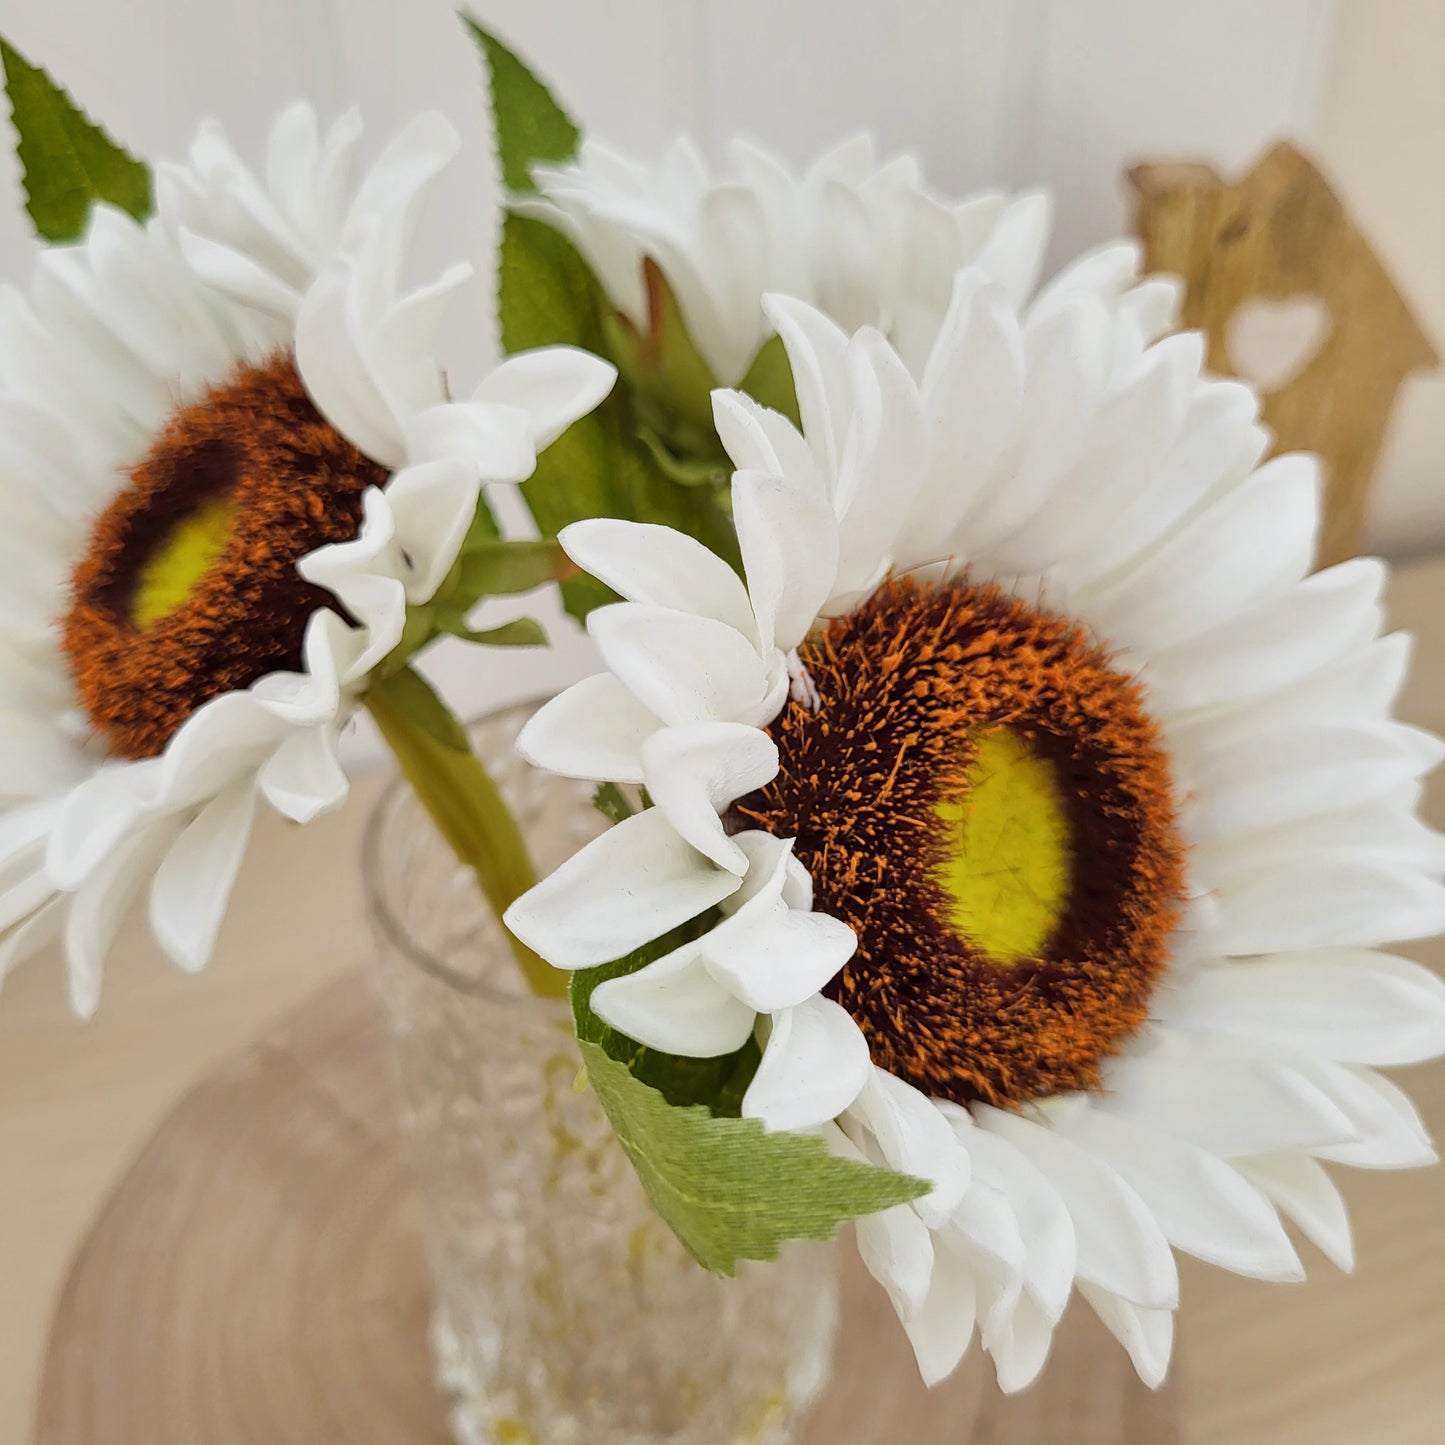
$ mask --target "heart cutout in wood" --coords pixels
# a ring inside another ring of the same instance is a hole
[[[1278,391],[1297,378],[1322,350],[1334,323],[1328,303],[1316,295],[1302,294],[1281,299],[1257,297],[1245,301],[1229,316],[1225,332],[1225,343],[1232,370],[1267,393]]]

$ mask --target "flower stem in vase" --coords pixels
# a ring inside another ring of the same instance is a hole
[[[517,823],[481,758],[472,749],[463,728],[423,678],[411,668],[404,668],[371,687],[365,702],[402,771],[456,856],[474,871],[483,894],[499,919],[506,908],[536,882],[536,874]],[[565,992],[565,975],[547,965],[537,954],[508,932],[508,942],[531,991],[542,997],[563,997]]]

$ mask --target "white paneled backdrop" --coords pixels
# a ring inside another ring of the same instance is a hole
[[[1419,66],[1422,85],[1441,72],[1445,7],[1393,0],[765,0],[475,0],[477,14],[530,58],[590,130],[649,153],[683,128],[714,153],[729,134],[746,130],[799,162],[847,132],[871,127],[886,147],[916,150],[940,189],[1046,184],[1057,195],[1056,259],[1120,230],[1125,218],[1122,170],[1134,158],[1200,157],[1238,169],[1278,135],[1349,149],[1358,129],[1330,107],[1337,93],[1362,112],[1376,110],[1356,69],[1358,44],[1336,45],[1336,35],[1395,31],[1399,45],[1435,56]],[[497,195],[479,60],[462,35],[448,0],[0,0],[0,27],[23,51],[55,72],[116,135],[148,158],[172,153],[200,116],[219,116],[240,146],[254,154],[270,114],[287,98],[306,93],[325,114],[359,101],[375,136],[423,106],[440,105],[467,134],[467,149],[435,204],[431,249],[437,258],[460,250],[475,260],[479,279],[447,339],[449,363],[471,371],[491,352],[495,331],[487,292]],[[584,663],[582,640],[572,636],[556,655],[503,655],[443,664],[471,707],[553,686]],[[17,278],[27,269],[28,231],[19,210],[0,204],[0,271]],[[1404,513],[1428,490],[1437,532],[1445,521],[1432,472],[1393,485]],[[1389,86],[1388,44],[1377,66]],[[8,147],[0,164],[14,177]]]

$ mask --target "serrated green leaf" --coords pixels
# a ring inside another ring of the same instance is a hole
[[[601,406],[575,423],[539,457],[535,473],[519,490],[544,536],[553,537],[569,523],[588,517],[611,517],[660,523],[688,533],[737,566],[737,542],[730,520],[710,489],[678,486],[660,471],[635,433],[628,395],[619,387]],[[539,220],[510,213],[505,219],[499,265],[499,309],[503,346],[509,354],[545,345],[568,344],[606,355],[600,319],[609,306],[588,266],[566,238]],[[567,609],[580,620],[594,607],[613,600],[613,593],[594,579],[583,577],[562,583]]]
[[[83,234],[93,205],[98,201],[111,203],[143,221],[153,209],[152,177],[149,168],[125,151],[79,109],[63,89],[1,38],[0,50],[26,196],[26,207],[39,237],[53,243],[74,241]]]
[[[678,1107],[637,1079],[598,1044],[583,1042],[581,1048],[589,1079],[654,1206],[700,1264],[717,1274],[734,1275],[739,1260],[772,1260],[791,1239],[830,1239],[845,1222],[920,1198],[930,1187],[923,1181],[832,1155],[821,1136],[766,1132],[759,1121],[716,1117],[704,1106]]]
[[[488,66],[497,155],[504,185],[513,192],[534,190],[530,167],[537,162],[563,162],[575,156],[580,137],[580,131],[544,84],[504,43],[473,20],[464,16],[464,22],[481,49]]]
[[[592,806],[612,823],[617,824],[634,815],[634,809],[616,782],[604,782],[595,789],[592,798]]]

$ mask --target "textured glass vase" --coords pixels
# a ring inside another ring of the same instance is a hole
[[[407,788],[394,784],[378,805],[368,836],[365,870],[379,987],[396,1048],[406,1128],[425,1205],[436,1296],[434,1339],[441,1382],[456,1401],[452,1430],[462,1445],[781,1445],[828,1377],[837,1312],[836,1259],[831,1247],[795,1244],[777,1263],[745,1266],[734,1280],[714,1277],[696,1265],[653,1210],[591,1091],[581,1084],[581,1062],[565,1004],[528,994],[498,924]],[[493,714],[476,725],[472,736],[517,815],[539,869],[551,869],[605,825],[590,804],[590,787],[532,771],[511,748],[528,708]]]

